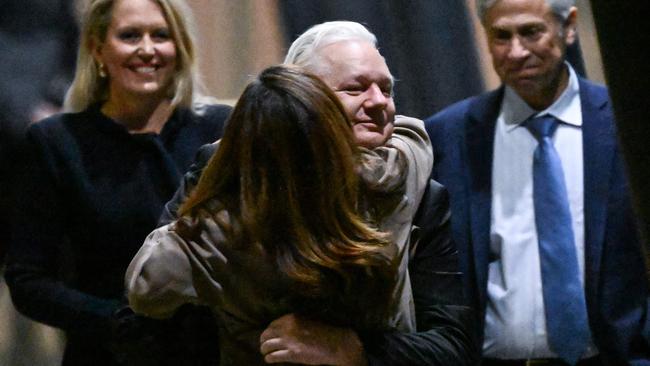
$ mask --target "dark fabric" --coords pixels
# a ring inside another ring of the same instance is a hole
[[[409,268],[416,312],[417,332],[412,333],[389,332],[382,334],[360,334],[370,365],[473,365],[477,363],[479,351],[476,330],[478,322],[474,312],[466,303],[462,292],[461,274],[458,270],[458,258],[454,243],[450,239],[449,203],[446,189],[432,179],[422,199],[418,213],[414,221],[414,230],[411,238],[415,252],[410,261]],[[204,167],[217,148],[217,144],[210,144],[201,148],[197,154],[197,159],[183,179],[181,186],[171,201],[167,203],[160,220],[159,225],[167,224],[176,218],[176,210],[196,184]]]
[[[569,366],[569,364],[559,359],[546,359],[524,360],[511,360],[489,359],[483,359],[481,363],[482,366]],[[602,366],[603,364],[599,356],[586,359],[580,360],[574,366]]]
[[[647,345],[640,335],[642,326],[646,319],[648,292],[644,274],[645,270],[635,220],[632,212],[628,186],[618,151],[614,121],[606,89],[579,78],[583,125],[585,251],[585,289],[590,329],[605,365],[621,365],[635,359],[639,364],[649,364],[650,353]],[[452,213],[452,235],[458,246],[461,269],[467,272],[465,287],[472,303],[481,313],[480,319],[484,321],[486,303],[487,271],[489,260],[492,161],[495,124],[503,94],[502,89],[465,100],[446,109],[426,121],[427,132],[431,138],[436,158],[432,175],[449,189]]]
[[[454,102],[483,91],[484,87],[473,34],[474,30],[464,1],[432,0],[405,1],[401,0],[376,1],[372,0],[327,0],[281,0],[279,4],[283,16],[287,46],[299,35],[311,26],[325,21],[340,20],[356,21],[365,25],[377,36],[379,48],[396,80],[395,97],[397,109],[401,114],[423,118]]]
[[[648,103],[648,90],[650,90],[650,64],[647,58],[647,46],[650,42],[650,24],[647,20],[647,0],[631,0],[623,2],[599,1],[591,0],[591,4],[607,80],[610,92],[630,181],[635,200],[635,205],[641,217],[641,226],[645,240],[646,258],[650,258],[650,188],[650,135],[650,125],[647,121],[650,114],[650,103]],[[647,335],[650,342],[650,328]]]
[[[23,163],[18,158],[22,156],[21,148],[24,141],[24,132],[30,121],[30,115],[39,104],[46,102],[54,106],[60,106],[67,86],[72,77],[74,69],[77,43],[77,25],[74,18],[73,0],[0,0],[0,193],[0,265],[9,241],[10,199],[8,194],[14,167]]]
[[[461,274],[458,268],[458,253],[455,245],[450,236],[450,215],[448,194],[444,186],[431,179],[414,222],[414,229],[411,237],[414,253],[409,263],[409,271],[415,306],[417,331],[413,333],[387,332],[382,334],[365,334],[361,336],[370,366],[417,365],[477,365],[480,351],[476,329],[480,326],[476,314],[468,305],[462,292]]]
[[[36,320],[65,330],[68,336],[64,364],[84,365],[111,359],[105,348],[112,342],[112,313],[123,304],[124,274],[128,265],[145,238],[155,227],[164,204],[174,193],[184,172],[190,165],[196,150],[202,145],[219,138],[230,108],[225,106],[211,106],[203,109],[200,116],[188,110],[177,110],[159,133],[131,134],[122,126],[107,118],[95,106],[81,113],[57,115],[32,125],[28,132],[29,163],[17,170],[18,182],[14,188],[16,192],[14,237],[8,254],[6,276],[15,307],[24,314]],[[68,361],[73,355],[76,362]]]
[[[201,174],[205,166],[216,151],[218,144],[214,143],[201,146],[197,152],[194,162],[191,165],[189,169],[184,175],[177,190],[174,194],[173,198],[166,203],[159,219],[158,226],[163,226],[170,223],[178,218],[177,211],[180,206],[189,195],[191,191],[197,184]]]

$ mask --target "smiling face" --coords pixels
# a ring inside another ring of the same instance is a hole
[[[374,148],[385,144],[392,134],[395,111],[395,107],[392,95],[393,80],[384,59],[370,42],[363,41],[341,41],[324,46],[319,50],[320,62],[315,71],[328,86],[334,90],[345,109],[347,116],[353,124],[353,131],[357,145],[369,148]]]
[[[113,6],[111,20],[104,40],[93,40],[91,47],[95,60],[105,65],[107,75],[109,82],[109,101],[117,101],[126,97],[146,97],[165,98],[173,79],[176,68],[176,47],[161,7],[154,0],[116,0]]]
[[[511,87],[533,108],[542,109],[548,106],[560,95],[568,80],[568,74],[563,65],[567,45],[573,44],[575,37],[576,9],[572,9],[566,21],[562,22],[554,15],[545,0],[499,0],[486,12],[484,25],[487,33],[489,50],[492,56],[493,66],[503,83]]]

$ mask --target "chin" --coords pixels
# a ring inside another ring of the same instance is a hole
[[[385,145],[385,144],[387,140],[383,135],[374,135],[372,136],[363,136],[357,139],[357,144],[361,146],[366,148],[371,149]]]
[[[134,87],[129,91],[133,94],[138,94],[144,96],[152,95],[156,94],[160,94],[163,89],[163,88],[156,84],[157,85],[142,85]]]

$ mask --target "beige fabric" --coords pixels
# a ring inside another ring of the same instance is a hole
[[[268,322],[292,311],[283,301],[287,290],[278,280],[281,276],[266,257],[249,251],[235,250],[228,245],[219,227],[210,218],[202,221],[205,227],[199,240],[186,242],[170,229],[171,224],[160,228],[150,234],[127,270],[127,283],[129,302],[134,311],[156,318],[168,318],[183,303],[205,304],[211,307],[220,321],[220,335],[221,365],[263,365],[259,349],[259,337]]]
[[[396,243],[399,249],[398,254],[400,258],[399,275],[398,282],[396,286],[394,298],[399,300],[398,309],[391,325],[397,329],[408,332],[416,331],[415,313],[408,270],[409,256],[411,249],[409,240],[411,231],[413,218],[418,208],[429,178],[433,164],[433,156],[431,144],[422,121],[418,119],[398,115],[395,119],[395,128],[392,136],[386,146],[375,150],[382,152],[385,156],[385,174],[377,179],[378,183],[387,187],[395,183],[394,179],[401,173],[395,169],[405,164],[405,171],[402,190],[397,201],[386,216],[378,224],[380,229],[385,232],[390,233],[392,241]]]

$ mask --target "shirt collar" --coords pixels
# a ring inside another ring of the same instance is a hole
[[[506,131],[511,131],[532,116],[543,115],[548,114],[552,115],[562,122],[578,127],[582,126],[582,117],[579,93],[579,84],[577,76],[574,70],[567,61],[565,64],[569,73],[569,80],[567,86],[558,99],[550,106],[544,110],[539,111],[532,108],[510,87],[506,85],[500,114],[506,126]]]

